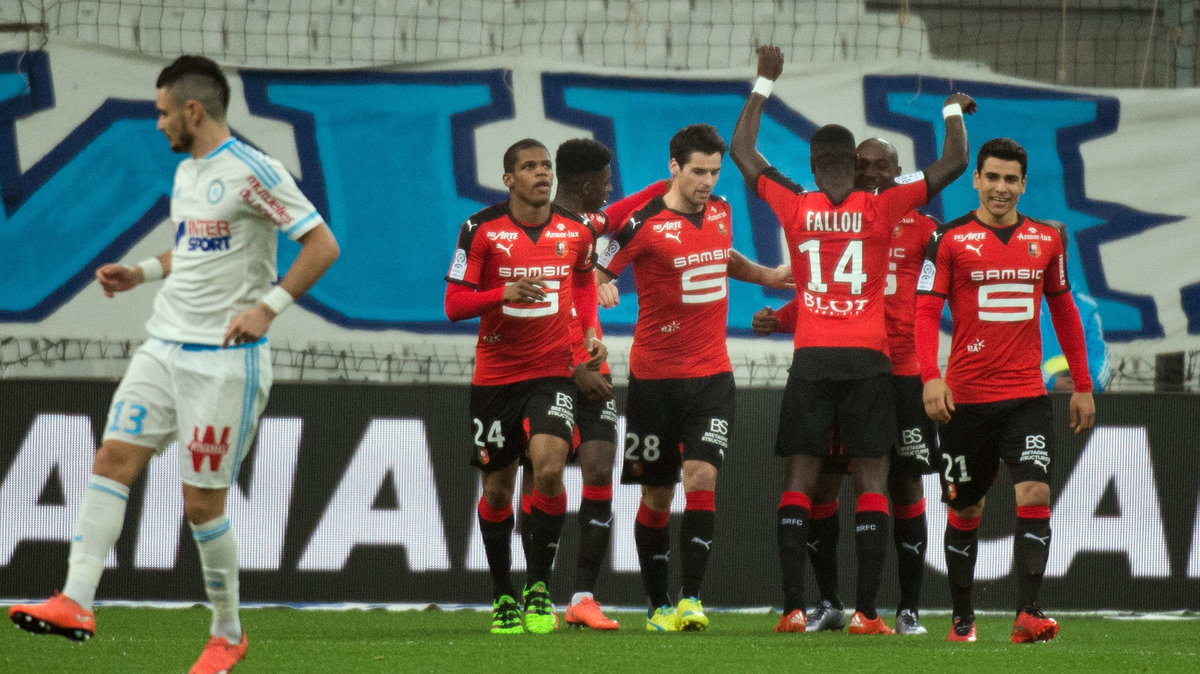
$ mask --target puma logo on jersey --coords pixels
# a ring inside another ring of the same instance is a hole
[[[470,220],[468,220],[465,224],[466,227],[468,231],[473,231],[474,228],[478,226],[478,224]]]
[[[946,550],[965,557],[970,557],[970,549],[971,545],[965,545],[962,549],[956,548],[951,545],[947,545]]]
[[[901,543],[901,549],[911,550],[914,555],[921,555],[920,547],[924,542],[918,542],[914,544],[906,543]]]
[[[496,242],[496,249],[501,250],[511,257],[511,253],[512,243],[506,244],[508,245]]]
[[[1051,537],[1050,534],[1044,537],[1040,537],[1030,532],[1026,532],[1024,535],[1024,538],[1028,538],[1036,541],[1040,543],[1044,546],[1048,546],[1049,541]]]
[[[677,243],[681,243],[680,232],[663,232],[665,238],[674,239]]]
[[[703,547],[707,550],[711,550],[712,540],[706,541],[698,537],[693,537],[690,542],[695,543]]]
[[[982,248],[982,244],[977,245],[967,244],[963,247],[974,252],[979,256],[982,257],[982,253],[981,248]]]
[[[670,553],[668,550],[666,553],[653,555],[651,559],[653,560],[657,560],[665,562],[669,562],[669,557]]]
[[[590,519],[589,523],[590,525],[605,528],[610,528],[612,520],[612,515],[605,521],[600,521],[596,519]]]

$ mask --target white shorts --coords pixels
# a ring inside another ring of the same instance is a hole
[[[237,478],[238,470],[253,441],[258,420],[266,405],[272,378],[270,352],[266,341],[226,348],[203,345],[184,344],[149,338],[135,353],[111,403],[103,438],[151,448],[158,454],[165,450],[174,439],[179,443],[179,472],[183,483],[203,488],[228,488]]]

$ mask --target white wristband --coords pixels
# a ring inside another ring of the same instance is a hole
[[[279,286],[275,286],[262,298],[261,302],[271,309],[276,316],[280,314],[294,303],[294,298],[286,290]]]
[[[957,103],[953,103],[945,106],[942,112],[944,119],[948,119],[953,116],[957,116],[961,117],[963,113],[961,105]]]
[[[761,95],[765,98],[769,98],[773,88],[774,81],[765,77],[759,76],[755,82],[752,89],[752,93],[756,93]]]
[[[143,282],[161,280],[164,276],[164,269],[160,260],[156,257],[152,257],[139,262],[136,266],[141,268],[143,272]]]

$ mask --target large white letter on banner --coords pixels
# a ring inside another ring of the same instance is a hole
[[[303,571],[336,571],[342,569],[354,547],[358,545],[391,545],[404,547],[409,568],[413,571],[450,570],[450,565],[424,422],[420,419],[379,419],[371,422],[329,504],[301,557],[297,569]],[[372,503],[390,474],[398,507],[392,510],[372,510]]]
[[[1166,578],[1170,576],[1169,557],[1152,466],[1147,430],[1143,427],[1097,427],[1089,439],[1072,473],[1055,504],[1052,517],[1053,538],[1046,573],[1047,577],[1060,577],[1066,574],[1075,555],[1082,552],[1110,552],[1125,553],[1132,577],[1151,578]],[[1096,516],[1096,510],[1110,482],[1117,500],[1120,514],[1116,516]]]

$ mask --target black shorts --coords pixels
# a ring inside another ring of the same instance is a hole
[[[618,415],[615,399],[597,401],[589,399],[577,392],[576,396],[577,404],[575,415],[575,423],[579,432],[578,440],[580,444],[592,441],[601,441],[616,444],[616,426]],[[611,381],[611,375],[604,375],[607,380]]]
[[[943,487],[943,500],[956,509],[972,506],[980,501],[994,482],[1001,461],[1007,465],[1014,484],[1029,481],[1048,483],[1051,457],[1049,444],[1053,437],[1053,417],[1049,397],[1044,395],[985,403],[958,403],[949,423],[942,425],[940,430],[941,480]]]
[[[890,464],[890,470],[912,476],[918,476],[938,472],[938,440],[936,423],[926,414],[923,401],[923,386],[920,376],[902,376],[892,375],[892,380],[898,430]]]
[[[546,434],[571,442],[574,430],[575,386],[572,379],[564,377],[548,377],[494,386],[471,386],[471,432],[474,442],[471,464],[486,472],[492,472],[506,468],[526,454],[528,439],[535,435]]]
[[[679,482],[683,460],[701,460],[720,468],[724,453],[728,449],[735,408],[735,386],[732,373],[726,372],[706,377],[678,379],[639,380],[631,376],[627,401],[627,422],[621,483],[660,486],[673,485]]]
[[[825,379],[812,380],[797,376],[797,367],[792,367],[783,396],[775,453],[780,456],[803,454],[822,457],[843,456],[850,458],[876,458],[888,455],[896,439],[896,414],[890,373],[878,374],[862,379],[839,380]],[[831,436],[835,428],[839,430],[840,442],[833,442]]]

